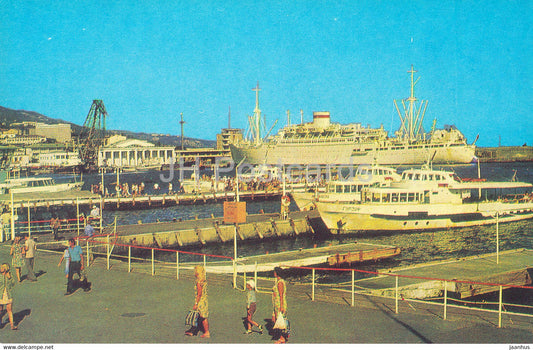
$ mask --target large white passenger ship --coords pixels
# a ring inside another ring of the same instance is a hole
[[[253,117],[249,117],[249,128],[246,137],[238,143],[230,146],[233,159],[237,164],[245,157],[248,164],[278,164],[287,165],[291,164],[310,165],[345,164],[372,164],[376,162],[383,165],[414,164],[424,164],[431,155],[435,154],[433,163],[444,164],[471,163],[474,159],[475,143],[469,145],[464,135],[455,126],[447,126],[443,129],[435,129],[435,120],[432,129],[425,133],[422,125],[428,101],[418,101],[414,94],[414,75],[416,71],[412,68],[409,72],[411,76],[411,93],[409,98],[400,101],[402,112],[398,103],[394,101],[402,125],[393,137],[389,137],[387,132],[383,127],[377,128],[366,127],[359,123],[344,125],[330,122],[330,112],[313,112],[313,122],[290,125],[289,115],[287,125],[274,136],[264,136],[262,132],[264,123],[259,106],[258,87],[254,89],[256,93],[256,105]]]
[[[403,171],[401,180],[393,182],[385,186],[363,188],[360,192],[349,195],[351,188],[332,183],[327,192],[327,196],[319,196],[315,203],[324,222],[333,234],[338,233],[380,231],[392,231],[397,232],[419,230],[455,228],[521,220],[533,218],[533,197],[527,192],[533,185],[525,182],[490,182],[477,179],[466,181],[460,179],[453,172],[423,168]],[[502,195],[503,191],[511,190],[520,192],[514,196]],[[487,191],[491,191],[493,199],[487,196]],[[482,190],[486,195],[478,197]]]

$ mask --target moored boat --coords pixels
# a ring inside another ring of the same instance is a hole
[[[324,191],[319,191],[317,187],[313,188],[306,192],[300,193],[291,193],[298,207],[302,210],[307,210],[316,207],[315,201],[320,198],[325,201],[332,202],[361,200],[361,193],[364,188],[373,187],[379,187],[388,185],[394,181],[398,181],[402,178],[394,168],[386,167],[375,164],[371,166],[360,166],[352,173],[347,174],[345,179],[337,179],[329,182]],[[341,172],[340,176],[343,176]]]
[[[464,227],[514,221],[533,218],[533,196],[527,192],[533,185],[523,182],[463,181],[455,173],[424,167],[420,169],[411,169],[403,172],[401,180],[393,182],[386,186],[364,188],[359,196],[341,199],[321,196],[315,204],[324,222],[332,233],[366,232],[375,231],[406,231],[429,230]],[[504,191],[522,191],[511,195],[503,195]],[[493,191],[492,198],[488,197],[488,191]],[[482,190],[486,194],[479,196]]]
[[[56,183],[54,179],[50,177],[28,177],[26,178],[15,178],[7,179],[2,183],[0,185],[0,193],[5,194],[10,193],[27,193],[50,192],[58,192],[71,190],[76,188],[80,188],[84,183],[79,181],[75,182],[61,183]]]
[[[290,114],[287,123],[276,135],[269,136],[270,132],[264,133],[261,126],[265,124],[259,106],[258,87],[254,89],[256,93],[256,105],[253,116],[249,118],[248,138],[229,145],[233,160],[238,163],[245,159],[248,164],[314,165],[345,164],[371,164],[375,161],[382,165],[424,164],[430,154],[434,154],[434,164],[466,164],[475,161],[475,142],[469,145],[464,135],[454,125],[446,125],[441,129],[435,129],[436,119],[430,131],[425,132],[422,124],[429,101],[418,101],[414,94],[415,81],[414,76],[415,70],[411,66],[411,95],[399,103],[393,101],[402,124],[392,137],[383,127],[375,128],[357,123],[343,125],[331,122],[329,111],[313,112],[313,122],[307,123],[302,122],[298,124],[290,124]],[[401,112],[399,105],[404,108]]]

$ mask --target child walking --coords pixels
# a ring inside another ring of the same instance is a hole
[[[257,307],[256,304],[256,299],[255,284],[254,280],[248,280],[246,285],[247,289],[247,312],[246,325],[247,329],[245,334],[252,334],[252,327],[255,326],[259,329],[259,333],[262,334],[263,330],[262,326],[260,325],[252,319]]]
[[[64,273],[65,271],[66,278],[68,278],[69,268],[69,261],[70,261],[69,257],[70,257],[68,248],[66,248],[63,255],[62,255],[58,264],[58,268],[60,266],[64,259],[65,261],[65,268]]]

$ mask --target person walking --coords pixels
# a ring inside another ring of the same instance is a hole
[[[1,294],[0,303],[0,309],[2,312],[5,306],[11,327],[11,330],[16,330],[18,329],[14,324],[12,308],[13,300],[12,291],[14,287],[15,282],[11,275],[10,271],[10,267],[8,263],[3,263],[0,267],[0,275],[1,273],[0,282],[0,296]],[[2,322],[0,318],[0,326]]]
[[[262,334],[263,330],[262,326],[260,325],[252,319],[255,312],[257,308],[256,301],[255,283],[254,280],[248,280],[246,285],[247,291],[247,309],[246,326],[247,330],[246,330],[245,334],[252,334],[252,327],[255,326],[259,329],[259,333]]]
[[[37,279],[34,272],[34,262],[36,249],[36,242],[28,235],[30,234],[25,234],[25,241],[24,245],[25,255],[25,262],[28,273],[27,279],[33,282],[37,281]]]
[[[85,292],[90,291],[90,284],[87,279],[86,275],[84,271],[84,260],[82,250],[80,246],[76,244],[75,238],[69,238],[69,267],[67,287],[67,291],[65,294],[66,296],[70,295],[75,291],[73,277],[74,274],[78,274],[81,286]]]
[[[23,254],[24,252],[24,248],[22,244],[20,242],[21,238],[16,236],[11,247],[10,251],[10,255],[12,255],[12,265],[16,272],[18,283],[22,282],[21,275],[21,269],[24,264],[24,258]]]
[[[192,310],[196,310],[199,312],[198,325],[197,329],[190,328],[185,334],[189,336],[197,335],[199,329],[201,324],[204,333],[200,338],[210,338],[210,334],[209,330],[208,319],[209,314],[208,307],[208,299],[206,275],[205,269],[203,265],[198,265],[194,267],[194,272],[196,280],[195,285],[195,303]]]
[[[54,240],[57,241],[58,239],[58,233],[60,226],[60,221],[57,215],[54,215],[50,221],[50,227],[52,228],[53,236]]]
[[[70,258],[69,252],[69,248],[67,247],[64,251],[63,255],[62,255],[58,264],[58,267],[60,267],[64,259],[65,261],[65,268],[64,273],[65,271],[65,277],[68,278],[69,270],[69,263],[70,261],[69,256]]]
[[[274,270],[275,283],[272,289],[272,295],[273,311],[272,320],[274,324],[275,324],[279,316],[286,318],[287,311],[286,290],[286,283],[282,277],[283,271],[280,267],[276,267]],[[277,344],[282,343],[286,343],[288,335],[284,329],[275,329],[275,336],[279,338],[275,343]]]

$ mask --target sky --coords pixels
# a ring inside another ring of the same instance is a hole
[[[255,106],[255,85],[260,84],[259,103],[269,129],[278,120],[273,132],[286,125],[288,109],[293,123],[300,121],[300,109],[304,114],[304,121],[311,122],[313,111],[330,111],[332,122],[362,124],[394,131],[401,125],[392,100],[407,98],[410,93],[410,69],[412,64],[420,78],[415,89],[416,97],[429,101],[424,121],[425,130],[430,130],[434,118],[438,129],[451,123],[464,133],[471,144],[479,133],[478,146],[533,144],[532,112],[533,108],[533,4],[532,0],[516,1],[349,0],[345,1],[320,0],[262,1],[251,0],[114,1],[92,0],[44,1],[0,0],[0,106],[32,111],[82,125],[94,99],[102,99],[108,112],[107,129],[180,135],[179,117],[183,112],[185,136],[213,140],[221,129],[228,126],[228,114],[231,107],[231,127],[246,129]]]

